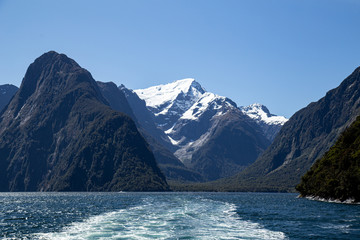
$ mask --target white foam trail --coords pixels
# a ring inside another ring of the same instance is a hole
[[[352,198],[344,200],[345,201],[342,201],[338,199],[327,199],[315,196],[309,196],[304,198],[307,198],[305,199],[311,200],[325,202],[331,203],[346,204],[360,205],[360,202],[356,202],[355,199]]]
[[[167,201],[155,202],[155,200],[150,198],[146,199],[143,205],[91,217],[83,222],[74,223],[57,233],[44,233],[36,234],[36,239],[49,239],[68,240],[75,239],[79,240],[86,239],[96,239],[100,240],[105,239],[277,239],[286,239],[285,233],[267,230],[257,223],[241,220],[236,213],[236,206],[232,204],[199,198],[191,198],[191,200],[181,197],[175,198],[170,196]]]

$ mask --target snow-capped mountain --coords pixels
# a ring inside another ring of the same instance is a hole
[[[155,123],[153,121],[153,115],[147,108],[144,101],[139,98],[136,93],[122,85],[118,86],[111,82],[104,83],[98,81],[97,84],[101,93],[108,103],[109,103],[110,107],[117,111],[125,113],[133,119],[138,129],[138,130],[148,143],[156,160],[159,167],[166,176],[168,180],[177,179],[175,180],[194,181],[198,181],[202,179],[200,174],[187,169],[181,161],[174,156],[172,149],[174,148],[167,136],[161,129],[157,128]]]
[[[263,105],[258,103],[255,103],[248,106],[242,107],[240,108],[244,113],[258,122],[263,122],[270,125],[282,125],[289,120],[282,116],[278,116],[270,113],[270,112],[267,107]]]
[[[220,116],[224,114],[230,109],[237,108],[236,104],[229,99],[225,97],[219,96],[215,94],[209,92],[205,92],[187,111],[183,113],[183,114],[180,118],[180,120],[195,120],[197,119],[208,110],[211,109],[215,110],[217,112],[218,116]]]
[[[177,120],[173,127],[165,131],[172,143],[179,148],[174,154],[187,165],[192,161],[192,155],[212,137],[218,123],[224,116],[227,113],[232,110],[237,111],[238,110],[236,104],[227,98],[219,96],[208,92],[206,92]]]
[[[257,103],[248,106],[240,107],[241,111],[248,116],[253,119],[257,122],[264,132],[265,136],[271,141],[272,141],[280,130],[283,125],[289,120],[283,116],[278,116],[270,113],[270,112],[267,107],[261,104]]]
[[[188,78],[171,83],[133,91],[146,102],[146,106],[153,114],[155,124],[165,132],[172,144],[176,147],[174,154],[177,157],[188,167],[201,173],[205,179],[210,180],[232,175],[240,171],[245,167],[253,162],[257,157],[271,142],[265,136],[266,127],[261,124],[266,124],[277,127],[282,125],[275,122],[276,116],[271,114],[265,107],[259,108],[239,108],[231,99],[208,92],[197,82],[194,79]],[[213,151],[217,148],[217,152]]]
[[[201,115],[210,110],[218,116],[225,114],[230,109],[239,108],[231,99],[208,92],[197,82],[192,78],[187,78],[167,84],[155,86],[145,89],[133,90],[137,95],[146,102],[146,106],[154,115],[154,119],[157,125],[167,134],[174,145],[178,145],[184,142],[184,138],[175,140],[174,132],[177,128],[179,124],[184,122],[184,120],[198,120]],[[255,103],[249,106],[240,107],[239,109],[246,115],[258,123],[267,138],[272,141],[282,126],[288,119],[282,116],[277,116],[273,114],[262,104]]]
[[[194,79],[189,78],[187,79],[179,80],[172,83],[150,87],[146,89],[133,90],[141,99],[145,100],[147,106],[155,116],[155,120],[160,128],[165,131],[172,127],[175,122],[182,116],[184,112],[188,110],[195,102],[201,98],[205,91]]]

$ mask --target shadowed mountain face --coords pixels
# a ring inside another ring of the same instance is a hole
[[[340,86],[328,92],[325,97],[316,102],[310,104],[293,115],[280,131],[274,141],[266,151],[259,157],[255,163],[243,172],[230,180],[233,189],[242,190],[274,191],[281,190],[293,190],[296,184],[298,184],[302,175],[311,167],[315,160],[321,157],[335,142],[339,136],[356,118],[360,113],[360,68],[357,68],[353,73],[342,82]]]
[[[238,109],[234,109],[219,117],[213,117],[210,121],[210,126],[207,131],[208,137],[206,143],[200,145],[192,154],[191,161],[188,163],[190,167],[200,172],[205,179],[210,180],[215,180],[224,177],[231,176],[241,171],[255,161],[258,156],[263,152],[270,143],[264,136],[256,123],[243,114]]]
[[[118,88],[115,83],[109,82],[105,83],[103,82],[97,81],[97,84],[103,97],[106,99],[112,109],[113,109],[126,114],[130,117],[137,123],[137,120],[134,114],[132,109],[129,104],[125,96]]]
[[[236,174],[255,161],[259,154],[264,151],[271,142],[266,138],[265,133],[259,124],[262,118],[254,108],[243,110],[239,108],[231,99],[208,92],[198,83],[193,79],[185,79],[166,84],[133,91],[146,102],[146,107],[152,113],[147,116],[140,115],[141,112],[135,113],[138,119],[149,119],[160,129],[167,135],[165,135],[171,142],[171,148],[169,148],[174,154],[188,168],[201,174],[205,181],[218,179]],[[268,122],[274,123],[276,129],[280,128],[282,124],[281,119],[278,124],[273,121],[274,116],[269,113],[267,117]],[[251,111],[252,116],[246,115]]]
[[[128,114],[135,122],[139,131],[147,141],[161,170],[169,180],[194,181],[199,181],[202,179],[200,175],[186,168],[180,160],[176,158],[168,148],[171,148],[171,144],[164,132],[156,127],[151,115],[145,104],[133,91],[122,86],[118,88],[115,84],[110,82],[108,83],[97,82],[102,94],[113,109]]]
[[[159,129],[154,121],[154,115],[147,109],[145,101],[140,99],[136,93],[132,90],[127,88],[122,84],[118,89],[122,92],[130,105],[139,125],[154,139],[160,144],[168,149],[173,150],[177,148],[172,145],[168,137],[163,130]]]
[[[15,94],[18,90],[18,89],[16,86],[8,84],[4,84],[6,85],[0,85],[0,114],[1,112],[5,106],[9,103],[11,99]]]
[[[111,109],[102,95],[96,83],[89,72],[79,66],[76,62],[62,54],[54,52],[48,52],[37,59],[29,66],[20,88],[0,117],[0,191],[156,191],[167,190],[168,186],[156,163],[153,155],[148,148],[147,144],[137,130],[135,123],[126,115]]]

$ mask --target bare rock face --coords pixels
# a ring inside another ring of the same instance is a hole
[[[144,139],[139,133],[134,122],[127,115],[111,109],[108,103],[102,95],[96,83],[89,72],[81,67],[73,60],[64,55],[52,51],[44,54],[29,66],[20,88],[8,105],[3,111],[0,117],[0,191],[153,191],[169,190],[165,178],[157,166],[153,155]]]

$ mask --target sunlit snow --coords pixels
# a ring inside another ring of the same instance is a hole
[[[177,151],[175,155],[180,155],[182,156],[189,155],[189,150],[193,149],[207,141],[210,129],[198,139],[187,139],[185,135],[179,140],[179,129],[181,129],[187,124],[192,121],[200,121],[205,112],[208,119],[209,116],[213,121],[216,118],[220,119],[224,115],[232,109],[240,110],[245,114],[259,123],[269,125],[282,125],[288,120],[284,117],[271,114],[265,106],[256,103],[246,107],[238,107],[234,102],[227,98],[210,92],[206,92],[204,88],[192,78],[187,78],[170,83],[137,90],[134,91],[139,97],[145,101],[148,108],[154,114],[155,119],[160,117],[162,120],[158,122],[158,126],[163,129],[165,133],[173,145],[180,147]],[[193,144],[189,145],[190,141]]]
[[[202,96],[195,104],[182,115],[180,119],[184,119],[195,120],[205,112],[210,107],[214,110],[218,110],[222,108],[222,105],[226,102],[226,98],[217,95],[212,93],[207,92],[202,95]],[[226,105],[230,107],[230,103]],[[223,103],[222,104],[218,104],[221,103]]]
[[[200,98],[205,91],[195,80],[191,78],[180,80],[167,84],[155,86],[144,89],[133,90],[141,99],[145,100],[147,106],[150,107],[157,108],[165,104],[169,103],[169,105],[182,93],[191,93],[192,97],[195,101]]]
[[[266,123],[266,124],[275,125],[283,125],[286,121],[287,123],[288,119],[282,116],[277,116],[269,113],[267,109],[264,105],[257,103],[244,107],[241,108],[241,109],[243,113],[247,115],[251,118],[258,121],[262,121]]]

